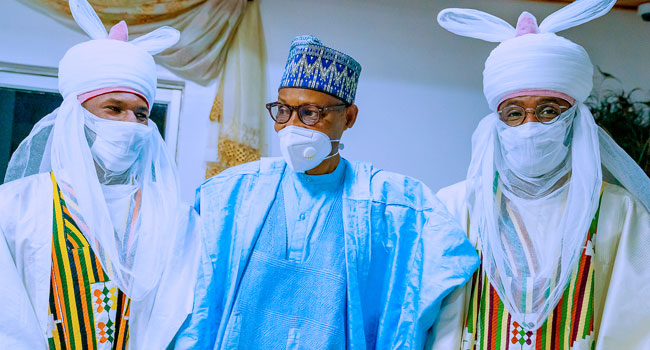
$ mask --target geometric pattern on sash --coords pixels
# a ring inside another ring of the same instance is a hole
[[[594,251],[592,240],[597,231],[597,226],[600,209],[600,203],[590,226],[578,265],[575,269],[560,301],[541,327],[535,331],[528,330],[513,320],[494,288],[489,281],[481,265],[471,279],[471,292],[461,346],[461,350],[526,350],[530,349],[541,350],[585,350],[594,348],[593,331],[594,269],[592,262]],[[479,244],[477,250],[482,261],[482,254]]]
[[[128,345],[128,322],[130,311],[130,300],[110,281],[101,264],[70,214],[53,174],[51,173],[53,185],[53,206],[54,210],[52,252],[51,284],[50,282],[48,341],[50,349],[82,349],[115,350],[126,349]]]

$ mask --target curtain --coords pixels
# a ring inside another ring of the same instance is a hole
[[[206,178],[213,176],[229,167],[256,160],[266,152],[264,138],[265,123],[267,112],[264,107],[264,102],[266,85],[265,80],[265,54],[264,35],[261,23],[259,7],[259,1],[250,2],[230,47],[223,75],[220,81],[217,95],[210,116],[211,123],[218,123],[218,127],[212,127],[210,138],[213,150],[215,139],[217,143],[217,161],[207,163]]]
[[[129,33],[136,36],[147,33],[163,25],[174,27],[181,32],[181,39],[175,46],[156,56],[156,61],[179,76],[206,86],[220,76],[227,56],[227,50],[235,35],[237,27],[247,6],[248,0],[89,0],[93,7],[106,26],[109,27],[124,19],[129,26]],[[72,18],[67,0],[17,0],[55,19],[67,26],[76,30],[80,30]]]

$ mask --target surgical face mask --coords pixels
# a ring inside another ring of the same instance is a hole
[[[143,151],[148,145],[153,127],[133,122],[113,121],[100,118],[85,110],[85,126],[96,135],[91,147],[91,152],[96,162],[105,172],[115,174],[121,174],[132,168],[134,164],[138,159]]]
[[[538,177],[553,171],[562,165],[569,155],[569,148],[571,141],[573,119],[575,115],[576,107],[574,106],[557,117],[558,119],[555,123],[546,125],[541,123],[531,122],[515,127],[508,126],[502,122],[497,123],[497,131],[502,155],[505,166],[515,172],[527,177]]]
[[[332,150],[332,142],[337,142],[340,140],[332,140],[325,134],[315,130],[303,128],[295,126],[287,126],[278,132],[280,139],[280,146],[282,155],[289,166],[296,172],[304,172],[318,166],[321,162],[338,154],[338,150],[334,155],[329,155]]]

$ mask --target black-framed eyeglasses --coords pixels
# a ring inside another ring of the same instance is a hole
[[[498,111],[500,119],[509,126],[518,126],[522,124],[526,118],[526,112],[530,110],[534,111],[534,115],[537,120],[538,121],[543,124],[552,124],[557,121],[557,118],[564,110],[570,107],[562,106],[556,103],[549,102],[538,105],[536,108],[526,108],[516,105],[507,106]]]
[[[318,123],[323,113],[329,110],[347,106],[345,103],[327,106],[320,106],[313,104],[305,104],[298,106],[293,106],[278,102],[266,103],[266,107],[269,112],[271,117],[276,123],[283,124],[288,123],[294,110],[297,111],[299,120],[305,125],[312,126]]]

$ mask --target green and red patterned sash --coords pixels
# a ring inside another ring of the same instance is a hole
[[[594,268],[592,262],[594,251],[592,239],[596,233],[600,208],[600,204],[592,221],[578,266],[572,275],[568,285],[560,301],[543,325],[535,331],[527,330],[512,319],[494,288],[489,282],[482,266],[474,274],[471,281],[471,292],[462,341],[461,349],[500,350],[519,350],[530,349],[541,350],[592,349],[595,345],[593,338]],[[482,255],[478,244],[478,252],[482,260]]]
[[[49,304],[49,323],[48,340],[50,349],[102,349],[113,350],[126,349],[128,342],[128,322],[130,310],[130,301],[109,279],[87,241],[72,218],[53,174],[51,174],[54,197],[54,210],[51,281]]]

